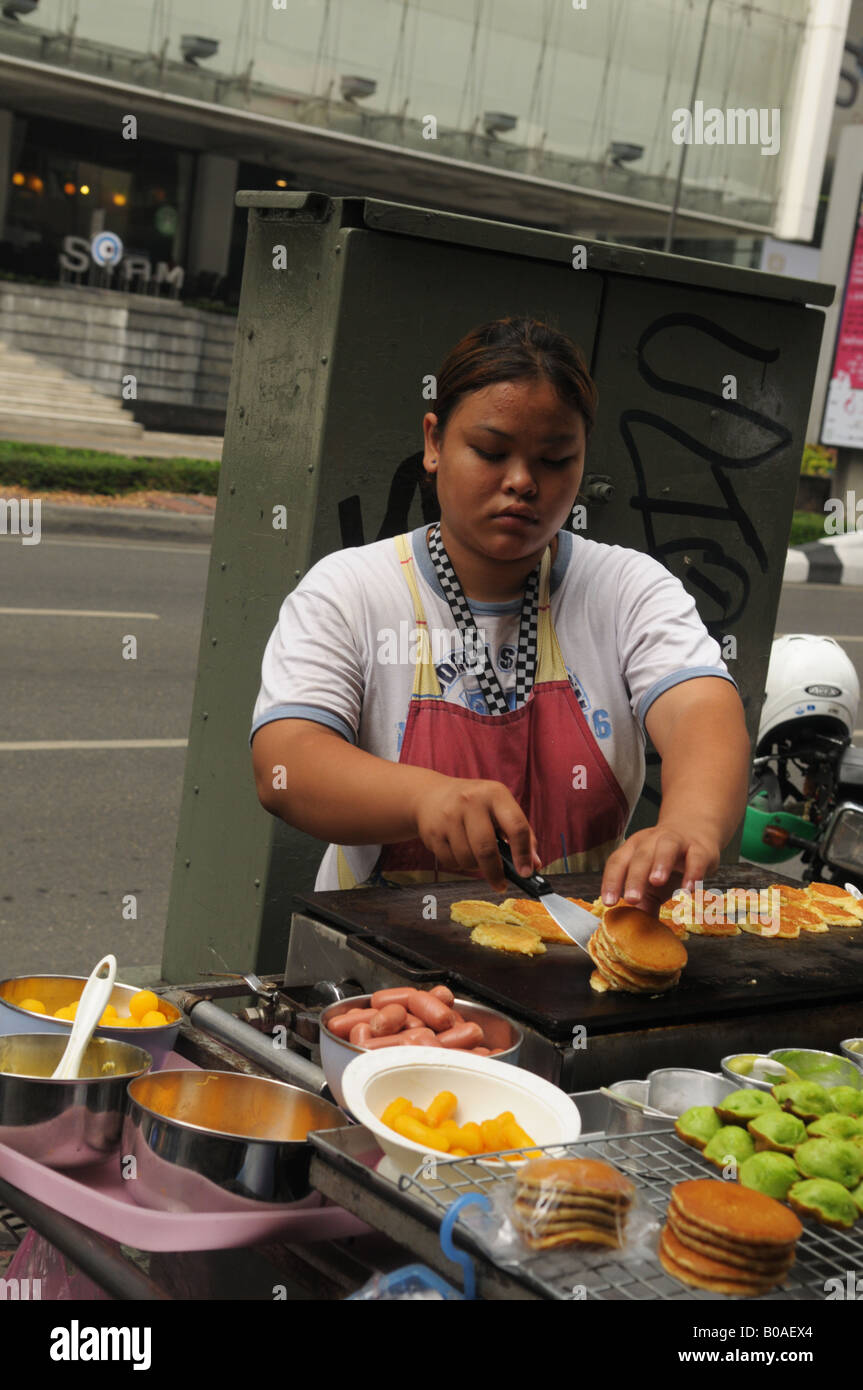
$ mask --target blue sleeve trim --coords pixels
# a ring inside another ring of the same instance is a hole
[[[653,702],[664,692],[678,684],[691,679],[707,676],[714,676],[728,680],[737,688],[737,683],[729,673],[714,667],[707,666],[701,667],[686,668],[669,674],[659,680],[642,696],[638,710],[638,717],[642,727],[647,713]]]
[[[307,719],[324,725],[337,731],[351,744],[356,744],[356,737],[349,724],[340,716],[316,706],[300,704],[286,704],[275,707],[264,714],[253,724],[249,739],[250,746],[257,730],[266,724],[275,720],[287,718]]]

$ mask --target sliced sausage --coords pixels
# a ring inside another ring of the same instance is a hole
[[[438,1034],[438,1040],[443,1048],[470,1050],[483,1044],[483,1035],[479,1024],[462,1022]]]
[[[400,1032],[404,1026],[407,1016],[405,1008],[399,1004],[387,1004],[380,1009],[370,1024],[373,1036],[377,1038],[394,1035]]]

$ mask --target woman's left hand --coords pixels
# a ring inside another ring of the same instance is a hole
[[[720,861],[721,846],[715,830],[696,826],[685,827],[666,822],[634,833],[609,858],[605,865],[601,893],[604,905],[610,905],[625,897],[628,904],[656,916],[662,903],[680,886],[694,893],[696,882],[702,881],[714,872]]]

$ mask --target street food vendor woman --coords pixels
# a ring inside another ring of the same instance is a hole
[[[396,537],[330,553],[316,562],[286,598],[265,650],[251,737],[256,786],[264,808],[329,845],[316,878],[315,890],[349,888],[386,879],[401,883],[484,876],[496,890],[508,890],[495,840],[500,832],[523,874],[603,871],[602,896],[653,910],[679,883],[691,888],[715,869],[744,812],[750,748],[737,688],[684,586],[651,556],[565,529],[581,484],[598,395],[578,346],[542,321],[521,317],[488,322],[468,333],[450,352],[438,375],[435,410],[424,415],[424,469],[436,491],[441,520]],[[623,837],[645,777],[645,730],[662,758],[662,800],[657,825]]]

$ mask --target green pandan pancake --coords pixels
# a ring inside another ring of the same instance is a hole
[[[791,1155],[795,1147],[807,1139],[807,1130],[803,1121],[797,1117],[781,1110],[771,1111],[750,1121],[747,1127],[755,1142],[756,1152],[772,1150]]]
[[[798,1081],[783,1084],[772,1088],[772,1094],[782,1107],[805,1121],[815,1120],[825,1114],[833,1112],[834,1107],[827,1090],[815,1082]]]
[[[849,1192],[838,1182],[822,1179],[811,1179],[795,1183],[788,1191],[787,1200],[792,1209],[801,1215],[813,1217],[824,1224],[838,1228],[851,1229],[858,1217],[858,1208]]]
[[[706,1145],[721,1128],[721,1122],[712,1106],[691,1106],[676,1120],[674,1128],[679,1137],[686,1143],[702,1151]]]
[[[846,1189],[856,1188],[863,1179],[863,1149],[847,1140],[826,1138],[814,1138],[803,1142],[794,1150],[794,1160],[804,1177],[825,1179],[840,1183]]]
[[[850,1116],[846,1114],[830,1113],[811,1123],[807,1126],[807,1131],[810,1138],[822,1137],[836,1139],[849,1139],[855,1136],[863,1135],[863,1119]]]
[[[785,1200],[788,1191],[800,1178],[800,1174],[793,1159],[785,1154],[774,1152],[756,1153],[741,1164],[738,1173],[738,1180],[744,1186],[779,1200]]]
[[[738,1125],[728,1125],[719,1129],[704,1149],[704,1157],[720,1168],[724,1168],[731,1158],[739,1164],[754,1154],[755,1150],[754,1141],[747,1131]]]
[[[863,1090],[847,1085],[828,1088],[828,1094],[835,1111],[845,1115],[863,1117]]]
[[[748,1121],[767,1112],[779,1109],[779,1102],[770,1093],[752,1088],[744,1088],[728,1094],[716,1107],[716,1111],[721,1120],[728,1124],[737,1124],[746,1125]]]

